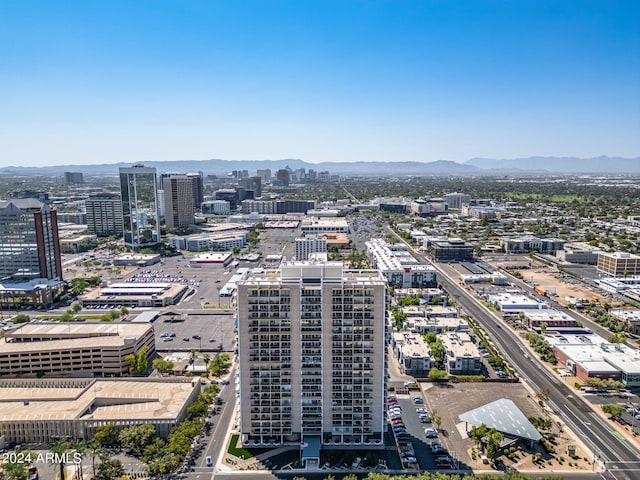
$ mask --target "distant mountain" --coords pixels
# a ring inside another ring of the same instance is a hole
[[[497,159],[473,158],[463,164],[473,166],[483,169],[497,170],[507,172],[514,170],[520,170],[530,172],[539,171],[551,173],[586,173],[605,174],[609,173],[640,174],[640,157],[632,158],[611,157],[603,156],[591,158],[561,157],[539,157],[508,159]]]
[[[609,173],[640,174],[640,157],[632,158],[603,157],[584,159],[569,157],[535,157],[512,159],[496,159],[474,158],[463,163],[444,160],[428,162],[409,161],[399,162],[326,162],[315,164],[298,159],[262,160],[181,160],[140,162],[147,166],[156,167],[159,173],[172,172],[192,172],[201,171],[208,175],[224,176],[234,170],[248,170],[253,176],[257,169],[271,169],[273,175],[278,169],[289,167],[295,170],[301,168],[312,169],[317,172],[328,171],[332,174],[356,176],[395,176],[404,175],[419,176],[440,175],[477,176],[575,173],[587,173],[604,174]],[[64,171],[82,172],[89,175],[117,175],[119,167],[130,166],[134,163],[122,163],[91,165],[67,165],[40,167],[28,167],[12,166],[0,168],[0,175],[33,175],[56,176],[62,175]]]
[[[298,159],[266,160],[222,160],[215,159],[207,160],[141,161],[145,166],[156,167],[159,173],[172,172],[192,172],[201,171],[205,173],[223,176],[234,170],[248,170],[250,174],[255,174],[257,169],[271,169],[273,175],[279,169],[289,167],[295,170],[301,168],[312,169],[317,172],[328,171],[333,174],[360,176],[407,175],[475,175],[482,174],[482,169],[469,165],[465,165],[450,161],[441,160],[433,162],[326,162],[316,164],[308,163]],[[86,165],[70,165],[43,167],[6,167],[0,168],[0,174],[21,175],[61,175],[66,171],[81,172],[92,175],[117,175],[119,167],[129,166],[133,163],[118,163],[114,164]]]

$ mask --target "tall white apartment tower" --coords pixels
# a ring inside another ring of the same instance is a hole
[[[386,384],[385,316],[386,308],[386,281],[376,270],[356,271],[345,270],[340,262],[293,262],[283,264],[278,271],[252,270],[237,284],[240,376],[240,410],[242,442],[249,446],[303,445],[302,460],[317,460],[321,446],[371,448],[382,447],[385,426],[384,403]]]
[[[323,237],[317,237],[314,235],[309,235],[302,238],[295,238],[295,259],[298,261],[308,260],[311,253],[327,253],[327,239]]]

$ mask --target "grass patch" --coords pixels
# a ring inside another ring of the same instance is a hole
[[[251,458],[255,455],[241,447],[237,447],[239,436],[239,434],[232,434],[230,442],[228,449],[228,453],[237,457],[245,459]]]

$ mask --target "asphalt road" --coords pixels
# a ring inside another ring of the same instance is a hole
[[[592,449],[597,456],[605,461],[607,478],[626,479],[640,479],[640,452],[627,441],[619,437],[615,430],[599,416],[575,397],[575,390],[563,383],[538,362],[525,356],[525,349],[506,326],[472,298],[467,292],[441,273],[439,281],[451,295],[457,295],[457,301],[464,310],[476,319],[491,336],[504,354],[532,388],[537,391],[546,386],[549,390],[549,405]]]
[[[443,270],[434,264],[439,273],[438,281],[450,295],[454,297],[463,309],[478,321],[493,339],[504,355],[520,373],[522,378],[536,391],[545,386],[549,389],[549,405],[593,451],[597,458],[603,462],[606,468],[603,477],[619,480],[629,480],[640,479],[640,451],[617,433],[614,428],[580,400],[575,397],[575,391],[560,380],[532,357],[525,357],[525,350],[520,341],[506,326],[503,322],[488,311],[465,290],[449,278]],[[431,263],[424,256],[409,246],[416,257],[427,263]]]

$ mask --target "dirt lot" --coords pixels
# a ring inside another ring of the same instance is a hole
[[[483,464],[471,438],[465,433],[465,423],[458,418],[460,414],[502,398],[511,399],[527,418],[532,417],[553,420],[550,432],[553,436],[555,454],[545,453],[537,443],[532,450],[528,448],[528,443],[521,443],[521,448],[511,454],[511,459],[504,455],[498,458],[502,464],[501,469],[512,467],[519,471],[528,472],[577,471],[591,471],[592,465],[586,458],[589,454],[580,447],[581,443],[576,441],[574,436],[554,418],[549,417],[521,384],[497,383],[493,384],[471,383],[460,383],[444,385],[422,384],[430,411],[434,409],[442,416],[441,433],[441,441],[450,452],[454,452],[462,464],[474,469],[490,468]],[[568,445],[577,445],[576,456],[584,458],[572,459],[567,454]],[[537,452],[542,458],[535,464],[533,460]]]

